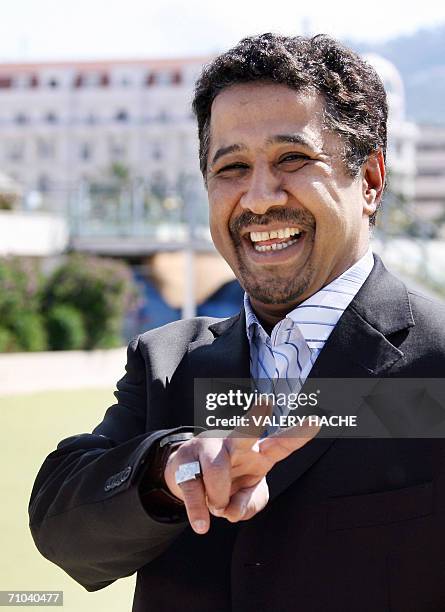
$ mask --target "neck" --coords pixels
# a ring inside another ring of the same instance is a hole
[[[300,304],[321,289],[343,274],[347,270],[351,268],[357,261],[363,257],[369,247],[369,243],[362,247],[360,254],[352,260],[340,267],[340,271],[335,271],[317,288],[310,289],[302,294],[299,299],[292,303],[270,304],[264,303],[249,295],[251,305],[258,319],[267,333],[270,334],[274,326],[283,319]]]
[[[294,309],[297,305],[271,304],[264,304],[256,300],[253,297],[249,296],[251,305],[259,321],[267,333],[270,335],[273,328],[277,323],[286,317],[286,315]]]

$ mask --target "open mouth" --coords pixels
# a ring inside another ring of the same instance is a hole
[[[251,232],[248,234],[251,243],[255,251],[261,253],[275,251],[281,251],[290,247],[302,239],[305,233],[301,228],[295,227],[287,227],[274,230],[257,232]]]

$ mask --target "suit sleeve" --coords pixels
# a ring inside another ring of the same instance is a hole
[[[187,523],[172,524],[159,522],[152,518],[143,507],[139,492],[139,486],[152,445],[167,434],[182,431],[193,431],[193,427],[145,433],[147,400],[145,363],[139,351],[137,338],[129,345],[125,377],[118,382],[116,396],[118,403],[109,408],[102,423],[90,434],[77,435],[62,441],[54,452],[48,456],[38,474],[32,491],[29,508],[31,532],[37,547],[44,556],[59,566],[88,590],[93,591],[104,587],[117,579],[131,574],[162,553],[183,530]]]

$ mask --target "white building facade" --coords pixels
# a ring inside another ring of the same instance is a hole
[[[18,182],[27,195],[30,208],[43,208],[62,212],[66,209],[68,195],[79,189],[79,185],[104,181],[109,178],[112,165],[117,163],[129,171],[129,178],[166,186],[174,193],[178,183],[186,176],[203,195],[202,180],[199,169],[197,128],[190,108],[195,81],[208,57],[188,59],[12,64],[0,64],[0,170]],[[366,59],[374,66],[384,82],[389,102],[388,141],[388,162],[391,172],[391,187],[410,204],[416,195],[416,146],[418,130],[415,124],[406,120],[404,87],[400,74],[392,63],[377,55],[366,55]]]
[[[200,180],[197,131],[190,105],[195,81],[206,58],[176,60],[75,62],[0,65],[0,169],[23,186],[25,192],[62,195],[82,182],[100,181],[106,178],[113,164],[118,163],[129,170],[130,178],[164,182],[172,186],[183,175]]]
[[[405,90],[402,78],[396,67],[389,61],[381,56],[374,54],[369,54],[364,57],[376,70],[384,84],[387,95],[388,107],[388,134],[387,161],[390,172],[389,183],[389,188],[401,196],[406,203],[411,206],[415,195],[416,157],[416,144],[418,137],[418,129],[416,124],[407,120],[405,112]]]
[[[417,143],[417,165],[415,202],[416,212],[424,218],[445,224],[445,125],[421,125],[419,132],[419,137]]]

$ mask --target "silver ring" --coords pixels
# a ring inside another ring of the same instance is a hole
[[[201,474],[201,469],[199,461],[195,461],[193,462],[186,463],[179,465],[179,466],[175,473],[175,480],[177,485],[181,484],[188,481],[197,479]]]

